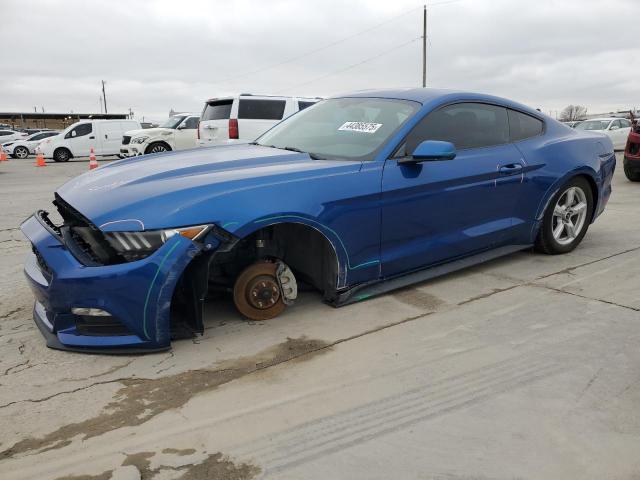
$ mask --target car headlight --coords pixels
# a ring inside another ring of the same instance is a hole
[[[131,142],[137,144],[141,144],[147,141],[149,137],[150,136],[139,136],[141,137],[136,137],[131,140]]]
[[[7,147],[13,144],[15,142],[9,142],[2,144],[2,147]]]
[[[155,230],[136,232],[108,232],[104,234],[106,239],[114,250],[128,261],[133,261],[142,259],[150,255],[163,245],[167,240],[175,235],[180,235],[191,240],[196,241],[202,238],[210,229],[212,225],[200,225],[198,226],[160,230]]]

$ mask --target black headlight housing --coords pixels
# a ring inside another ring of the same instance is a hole
[[[163,245],[168,239],[175,235],[180,235],[195,241],[202,238],[211,227],[210,225],[201,225],[197,226],[187,227],[173,229],[132,232],[107,232],[103,234],[105,238],[116,252],[127,261],[135,261],[145,258],[150,255]]]

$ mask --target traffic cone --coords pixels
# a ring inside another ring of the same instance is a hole
[[[48,165],[46,165],[44,157],[41,151],[39,150],[37,150],[36,157],[36,167],[45,167]]]
[[[92,170],[99,167],[94,151],[94,149],[92,146],[90,150],[89,161],[89,170]]]
[[[1,145],[0,148],[0,161],[8,161],[7,155]]]

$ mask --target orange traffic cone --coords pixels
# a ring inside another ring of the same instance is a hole
[[[41,151],[39,150],[37,150],[36,159],[36,167],[45,167],[48,165],[46,165],[44,157]]]
[[[90,150],[89,161],[89,170],[92,170],[99,167],[94,151],[94,149],[92,146]]]
[[[7,155],[1,145],[0,148],[0,161],[8,161]]]

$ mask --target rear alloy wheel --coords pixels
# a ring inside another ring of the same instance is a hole
[[[263,261],[252,264],[238,276],[234,286],[234,303],[241,314],[251,320],[266,320],[271,319],[282,313],[286,306],[283,300],[277,276],[277,264]]]
[[[13,155],[18,158],[21,159],[27,158],[29,155],[29,151],[26,147],[22,146],[19,146],[14,149]]]
[[[150,144],[148,148],[146,149],[145,154],[158,153],[166,152],[171,150],[167,145],[161,142],[157,142]]]
[[[587,181],[583,178],[577,177],[565,184],[554,197],[547,208],[536,242],[536,249],[548,254],[568,253],[577,247],[586,233],[593,212],[593,202],[591,189]]]

